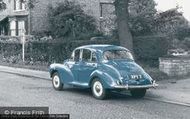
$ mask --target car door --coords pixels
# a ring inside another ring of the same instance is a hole
[[[96,69],[97,65],[96,59],[97,60],[95,52],[91,52],[91,51],[87,49],[83,49],[82,52],[82,60],[80,64],[79,77],[79,82],[84,83],[88,83],[90,78],[91,73]]]
[[[82,50],[78,49],[74,51],[71,57],[72,57],[70,62],[68,64],[70,69],[74,76],[74,80],[75,82],[79,82],[78,78],[79,80],[78,76],[79,77],[80,64],[81,56],[81,51]]]

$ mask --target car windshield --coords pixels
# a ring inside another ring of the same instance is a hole
[[[132,55],[129,51],[123,50],[107,50],[109,51],[105,51],[103,55],[104,59],[107,60],[126,60],[124,59],[134,60]]]

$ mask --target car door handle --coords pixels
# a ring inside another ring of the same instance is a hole
[[[97,64],[92,64],[93,67],[97,67]]]

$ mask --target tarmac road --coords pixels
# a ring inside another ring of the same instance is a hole
[[[142,99],[134,99],[127,95],[113,94],[112,93],[112,97],[107,100],[101,101],[102,100],[97,100],[93,98],[90,91],[82,89],[69,88],[63,91],[55,91],[52,86],[51,81],[34,78],[25,77],[8,73],[4,73],[0,72],[0,106],[16,106],[16,107],[20,106],[24,107],[29,106],[48,106],[51,114],[70,114],[71,119],[131,119],[190,119],[190,107],[166,103],[152,100]]]

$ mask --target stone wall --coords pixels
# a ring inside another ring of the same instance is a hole
[[[160,71],[161,71],[169,75],[170,76],[184,76],[190,74],[190,57],[176,57],[174,58],[160,58],[159,60],[159,64],[160,62],[159,67]]]

